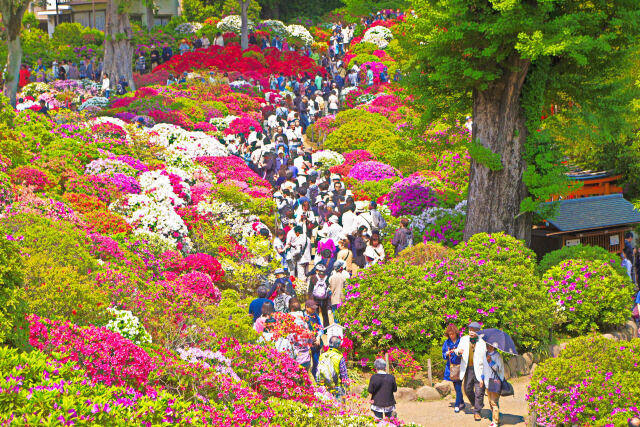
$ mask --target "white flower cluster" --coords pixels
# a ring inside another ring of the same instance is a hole
[[[233,120],[237,118],[237,116],[229,115],[223,118],[210,118],[209,123],[215,126],[218,130],[219,131],[223,131],[228,128],[230,124]]]
[[[19,111],[23,111],[37,105],[39,105],[38,103],[33,101],[28,100],[24,102],[16,105],[16,110]]]
[[[89,121],[89,126],[91,126],[108,123],[111,124],[119,126],[126,130],[127,126],[128,128],[128,123],[123,120],[120,119],[115,117],[104,116],[100,116],[100,117],[93,118],[93,119]]]
[[[31,96],[35,98],[39,95],[48,92],[50,89],[50,85],[46,83],[42,82],[33,82],[35,83],[30,83],[24,86],[21,93],[25,96]]]
[[[94,107],[105,108],[108,104],[109,102],[107,98],[103,97],[94,97],[85,101],[79,108],[80,112],[81,111],[89,107]]]
[[[313,36],[311,34],[303,25],[293,24],[286,27],[287,32],[289,37],[296,38],[302,40],[305,46],[311,46],[314,42]]]
[[[241,17],[238,15],[230,15],[220,20],[216,27],[223,33],[233,33],[240,34],[241,30]],[[254,26],[252,21],[248,19],[248,27],[249,31],[252,31]]]
[[[466,215],[467,200],[463,200],[452,209],[448,208],[433,207],[425,210],[417,216],[412,217],[410,224],[411,228],[420,232],[423,232],[429,225],[433,225],[439,219],[446,215],[451,215],[455,216],[460,215]]]
[[[334,151],[328,150],[322,150],[312,154],[312,158],[313,164],[322,163],[322,166],[318,169],[322,171],[326,170],[331,167],[343,164],[345,160],[341,154]]]
[[[110,330],[119,334],[123,337],[130,340],[138,345],[145,343],[151,343],[152,339],[142,323],[131,311],[114,309],[110,307],[107,310],[114,318],[107,323],[105,327]]]
[[[386,48],[391,40],[393,39],[393,35],[390,29],[382,26],[374,26],[367,30],[362,40],[363,43],[373,43],[377,45],[380,49]]]
[[[341,102],[345,102],[347,94],[358,89],[356,86],[351,86],[343,88],[340,94],[340,100]]]
[[[283,22],[278,20],[269,19],[263,21],[258,27],[266,27],[270,29],[272,33],[285,38],[288,34],[287,28]]]
[[[179,24],[179,25],[175,27],[175,32],[179,34],[191,34],[195,33],[200,29],[202,28],[202,24],[197,22],[195,23],[187,22],[185,23]]]
[[[188,235],[187,227],[181,217],[176,213],[175,208],[186,205],[186,201],[175,194],[168,176],[162,174],[162,171],[149,171],[141,174],[139,180],[142,191],[140,194],[130,194],[124,203],[115,202],[109,208],[122,213],[127,222],[136,228],[168,238],[175,245],[178,239]],[[187,183],[182,183],[183,189],[188,189]]]
[[[192,347],[187,349],[178,349],[178,353],[181,359],[191,363],[199,363],[207,369],[211,368],[213,366],[216,371],[230,376],[239,381],[239,378],[231,368],[231,360],[223,355],[224,354],[219,351],[214,352],[210,350],[202,350],[196,347]]]
[[[236,239],[242,244],[249,236],[255,235],[255,231],[253,227],[254,223],[259,222],[259,218],[254,215],[249,215],[247,211],[242,212],[235,208],[233,205],[213,199],[201,201],[197,206],[197,212],[202,215],[212,215],[216,223],[228,227],[230,235]]]
[[[201,156],[211,156],[215,157],[228,156],[229,153],[225,146],[219,142],[216,138],[201,132],[191,132],[171,124],[161,123],[146,131],[150,134],[150,142],[163,147],[170,152],[164,157],[176,166],[186,168],[194,168],[191,160]]]

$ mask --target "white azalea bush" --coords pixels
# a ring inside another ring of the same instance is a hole
[[[410,228],[421,233],[430,226],[435,224],[438,220],[447,216],[457,217],[466,215],[467,200],[463,200],[453,208],[446,208],[436,207],[428,208],[418,215],[412,217],[410,223]]]
[[[318,168],[321,172],[330,168],[330,167],[339,165],[343,164],[345,160],[343,156],[339,153],[331,150],[322,150],[316,152],[312,154],[312,159],[314,164],[319,162],[323,164]]]
[[[188,22],[180,24],[175,28],[175,32],[179,34],[193,34],[197,32],[198,30],[202,28],[202,24],[196,22],[194,23]]]
[[[382,26],[374,26],[366,31],[361,42],[364,43],[372,43],[377,45],[381,49],[386,48],[391,40],[393,39],[393,35],[390,29]]]
[[[228,116],[221,118],[211,118],[209,121],[210,124],[216,126],[217,130],[219,131],[223,131],[228,128],[230,124],[233,120],[237,118],[237,116],[229,115]]]
[[[172,245],[182,248],[186,245],[190,245],[187,226],[174,209],[187,205],[187,201],[175,193],[169,177],[161,171],[149,171],[141,174],[139,178],[140,185],[142,190],[140,194],[130,194],[125,200],[114,202],[109,208],[123,215],[126,221],[135,228],[164,237],[170,241]],[[190,194],[189,185],[181,181],[182,193]]]
[[[280,20],[269,19],[263,21],[257,27],[264,28],[268,28],[272,33],[282,37],[287,37],[288,33],[286,25]]]
[[[108,329],[119,334],[123,337],[133,342],[138,345],[151,343],[152,339],[142,323],[137,316],[133,315],[131,311],[125,310],[120,310],[110,307],[107,310],[113,318],[104,326]]]
[[[33,82],[35,83],[30,83],[26,85],[22,88],[22,92],[21,92],[23,96],[30,96],[36,99],[39,95],[50,91],[51,88],[49,84],[42,82]]]
[[[109,102],[108,99],[104,97],[98,96],[99,97],[94,97],[87,100],[78,108],[81,111],[86,109],[90,107],[96,108],[103,109],[107,107]]]
[[[200,363],[204,368],[209,369],[213,367],[217,372],[228,375],[239,381],[240,379],[231,367],[231,360],[223,355],[220,351],[203,350],[197,347],[189,347],[191,348],[179,349],[177,350],[181,359],[190,363]]]
[[[217,28],[223,33],[233,33],[240,34],[241,30],[241,17],[238,15],[230,15],[225,17],[217,23]],[[254,24],[251,20],[248,20],[249,31],[253,31]]]
[[[162,123],[156,125],[152,128],[147,130],[150,136],[150,142],[163,147],[171,151],[181,157],[192,159],[203,156],[210,156],[217,157],[229,155],[228,151],[224,145],[219,142],[216,138],[201,132],[191,132],[171,124]]]
[[[293,24],[286,27],[287,33],[289,38],[296,39],[301,41],[303,45],[308,46],[312,45],[314,41],[313,37],[311,34],[303,25]]]

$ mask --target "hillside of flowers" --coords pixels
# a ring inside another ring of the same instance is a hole
[[[262,340],[247,309],[261,285],[274,283],[281,261],[272,240],[287,218],[279,203],[286,172],[276,180],[249,167],[254,152],[238,149],[262,138],[275,106],[291,102],[296,92],[291,81],[273,88],[276,76],[324,78],[329,71],[303,49],[325,49],[329,42],[326,30],[271,20],[251,23],[257,38],[280,36],[296,49],[239,48],[239,17],[231,16],[179,28],[187,35],[221,33],[225,43],[176,55],[149,73],[135,75],[137,90],[105,97],[97,83],[85,79],[29,83],[22,88],[16,109],[0,99],[0,344],[0,421],[4,425],[161,425],[165,424],[231,426],[258,425],[377,425],[369,412],[368,399],[350,393],[344,403],[315,381],[290,353]],[[379,230],[386,259],[369,263],[345,281],[344,300],[336,310],[345,329],[341,351],[355,377],[373,369],[373,360],[386,354],[397,361],[394,373],[403,385],[414,381],[428,358],[441,359],[442,332],[451,323],[466,327],[473,320],[508,332],[521,352],[545,353],[553,334],[571,337],[611,330],[627,321],[633,288],[606,253],[598,259],[561,259],[541,271],[535,254],[520,241],[502,234],[480,234],[462,242],[467,203],[470,131],[462,122],[435,121],[417,133],[420,114],[408,89],[386,77],[398,71],[403,53],[397,41],[400,18],[374,22],[362,28],[344,49],[344,67],[359,66],[359,79],[372,82],[341,89],[338,111],[309,122],[301,141],[318,173],[341,179],[361,214],[374,201],[387,225]],[[588,364],[569,346],[566,361],[547,362],[548,377],[536,375],[528,398],[549,426],[600,420],[619,420],[618,412],[634,411],[638,390],[618,387],[619,378],[603,372],[575,379],[573,388],[562,390],[553,378],[572,361]],[[314,333],[297,325],[290,313],[275,313],[274,337],[288,337],[296,346],[308,349]],[[637,371],[636,357],[591,337],[587,342],[618,358],[598,361],[604,371],[616,366]],[[595,400],[606,393],[621,395],[614,400],[622,409],[597,419]],[[413,233],[407,248],[395,255],[391,239],[405,221]],[[292,277],[298,299],[306,300],[307,285]],[[183,81],[167,83],[170,77],[182,76]]]

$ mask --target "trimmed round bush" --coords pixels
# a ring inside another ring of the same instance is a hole
[[[600,261],[567,260],[547,271],[543,277],[543,283],[547,291],[549,300],[555,305],[554,325],[556,329],[574,335],[578,335],[593,331],[606,330],[622,324],[627,320],[633,295],[633,285],[627,278],[620,275],[607,263]]]
[[[579,259],[593,261],[600,261],[608,263],[619,273],[624,277],[627,274],[625,269],[620,264],[617,256],[603,248],[598,246],[584,245],[579,244],[574,246],[565,246],[560,249],[551,252],[544,255],[538,266],[538,270],[541,275],[551,268],[558,265],[564,261],[572,259]]]
[[[539,365],[533,375],[526,398],[528,402],[530,413],[535,413],[538,426],[622,426],[627,424],[627,419],[640,413],[637,404],[640,399],[640,338],[627,342],[618,342],[592,335],[571,340],[557,358],[548,359]]]

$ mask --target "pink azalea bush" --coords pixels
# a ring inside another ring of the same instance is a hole
[[[53,183],[47,173],[37,168],[29,166],[20,166],[11,173],[12,181],[16,184],[33,187],[34,191],[41,191],[51,187]]]
[[[347,177],[365,181],[377,181],[397,177],[402,177],[402,174],[396,169],[389,165],[375,161],[364,161],[356,164],[350,171]]]
[[[425,185],[424,178],[418,174],[414,174],[393,184],[390,191],[387,204],[390,209],[393,216],[414,215],[418,215],[424,210],[431,207],[437,206],[437,200],[433,192],[429,186]]]
[[[105,328],[91,326],[83,328],[68,322],[52,321],[31,314],[28,318],[29,324],[29,343],[36,348],[49,354],[56,353],[62,356],[61,361],[71,360],[79,363],[86,371],[89,377],[95,382],[100,382],[107,385],[126,386],[143,389],[147,386],[149,373],[155,368],[148,354],[141,348],[122,336]]]

